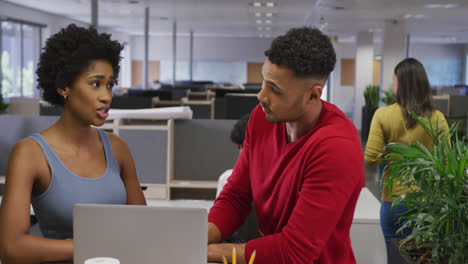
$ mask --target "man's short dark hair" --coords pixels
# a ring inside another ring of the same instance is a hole
[[[98,33],[93,27],[87,28],[79,27],[74,24],[71,24],[50,37],[47,41],[39,60],[37,72],[38,89],[44,90],[42,96],[45,101],[55,105],[63,105],[63,98],[57,93],[57,88],[64,88],[73,84],[78,76],[80,74],[90,66],[93,61],[102,59],[110,63],[113,69],[114,80],[117,80],[119,72],[120,53],[123,47],[119,42],[110,39],[110,34]]]
[[[230,137],[232,142],[239,145],[243,146],[243,144],[245,137],[246,128],[249,120],[250,114],[250,113],[241,117],[235,124],[232,130],[231,131]]]
[[[268,58],[270,62],[276,65],[286,67],[294,71],[296,77],[310,77],[327,78],[333,69],[336,62],[336,55],[332,44],[328,36],[324,35],[321,31],[315,28],[305,27],[291,29],[284,35],[277,37],[272,41],[270,49],[266,50],[265,54]]]

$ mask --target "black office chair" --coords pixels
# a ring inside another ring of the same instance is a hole
[[[113,109],[135,109],[152,108],[152,97],[136,96],[115,96],[112,98],[112,102],[110,107]]]
[[[238,93],[232,94],[225,94],[225,119],[238,119],[246,114],[251,112],[259,103],[257,96],[258,95],[254,93],[236,94]]]

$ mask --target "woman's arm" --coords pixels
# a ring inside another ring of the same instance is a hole
[[[146,205],[146,201],[141,188],[140,184],[138,180],[133,158],[129,149],[127,145],[123,139],[116,135],[111,133],[107,133],[111,142],[114,154],[119,165],[121,173],[121,177],[125,187],[127,194],[127,204],[132,205]]]
[[[6,186],[0,210],[0,257],[3,263],[36,263],[67,260],[73,259],[73,240],[58,240],[50,239],[34,236],[29,234],[30,224],[30,202],[33,185],[38,176],[44,173],[50,173],[45,160],[37,157],[43,157],[42,149],[31,139],[26,139],[17,143],[13,149],[9,160],[6,178]]]
[[[378,109],[373,116],[369,132],[368,141],[367,140],[364,156],[366,164],[370,166],[375,166],[379,165],[382,161],[381,155],[384,151],[383,147],[384,141],[384,130],[382,126],[381,113],[380,109]]]

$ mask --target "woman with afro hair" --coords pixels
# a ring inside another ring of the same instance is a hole
[[[120,56],[122,45],[116,41],[111,40],[109,34],[100,34],[93,28],[86,29],[72,24],[49,38],[41,55],[37,70],[38,84],[44,100],[54,105],[63,106],[63,111],[59,120],[50,127],[17,143],[11,153],[6,176],[6,187],[0,212],[0,256],[3,263],[36,263],[73,260],[73,243],[72,216],[73,206],[78,203],[129,204],[145,205],[146,203],[138,181],[133,159],[126,143],[120,137],[94,128],[103,125],[107,117],[112,98],[112,89],[118,77]],[[30,235],[30,202],[32,205],[43,237]]]

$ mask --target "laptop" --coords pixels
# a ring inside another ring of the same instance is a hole
[[[129,205],[109,205],[79,204],[74,206],[73,215],[74,247],[74,264],[83,264],[86,259],[97,257],[110,257],[119,259],[121,264],[153,264],[157,263],[166,264],[194,264],[207,263],[207,209],[197,208],[153,207]]]

